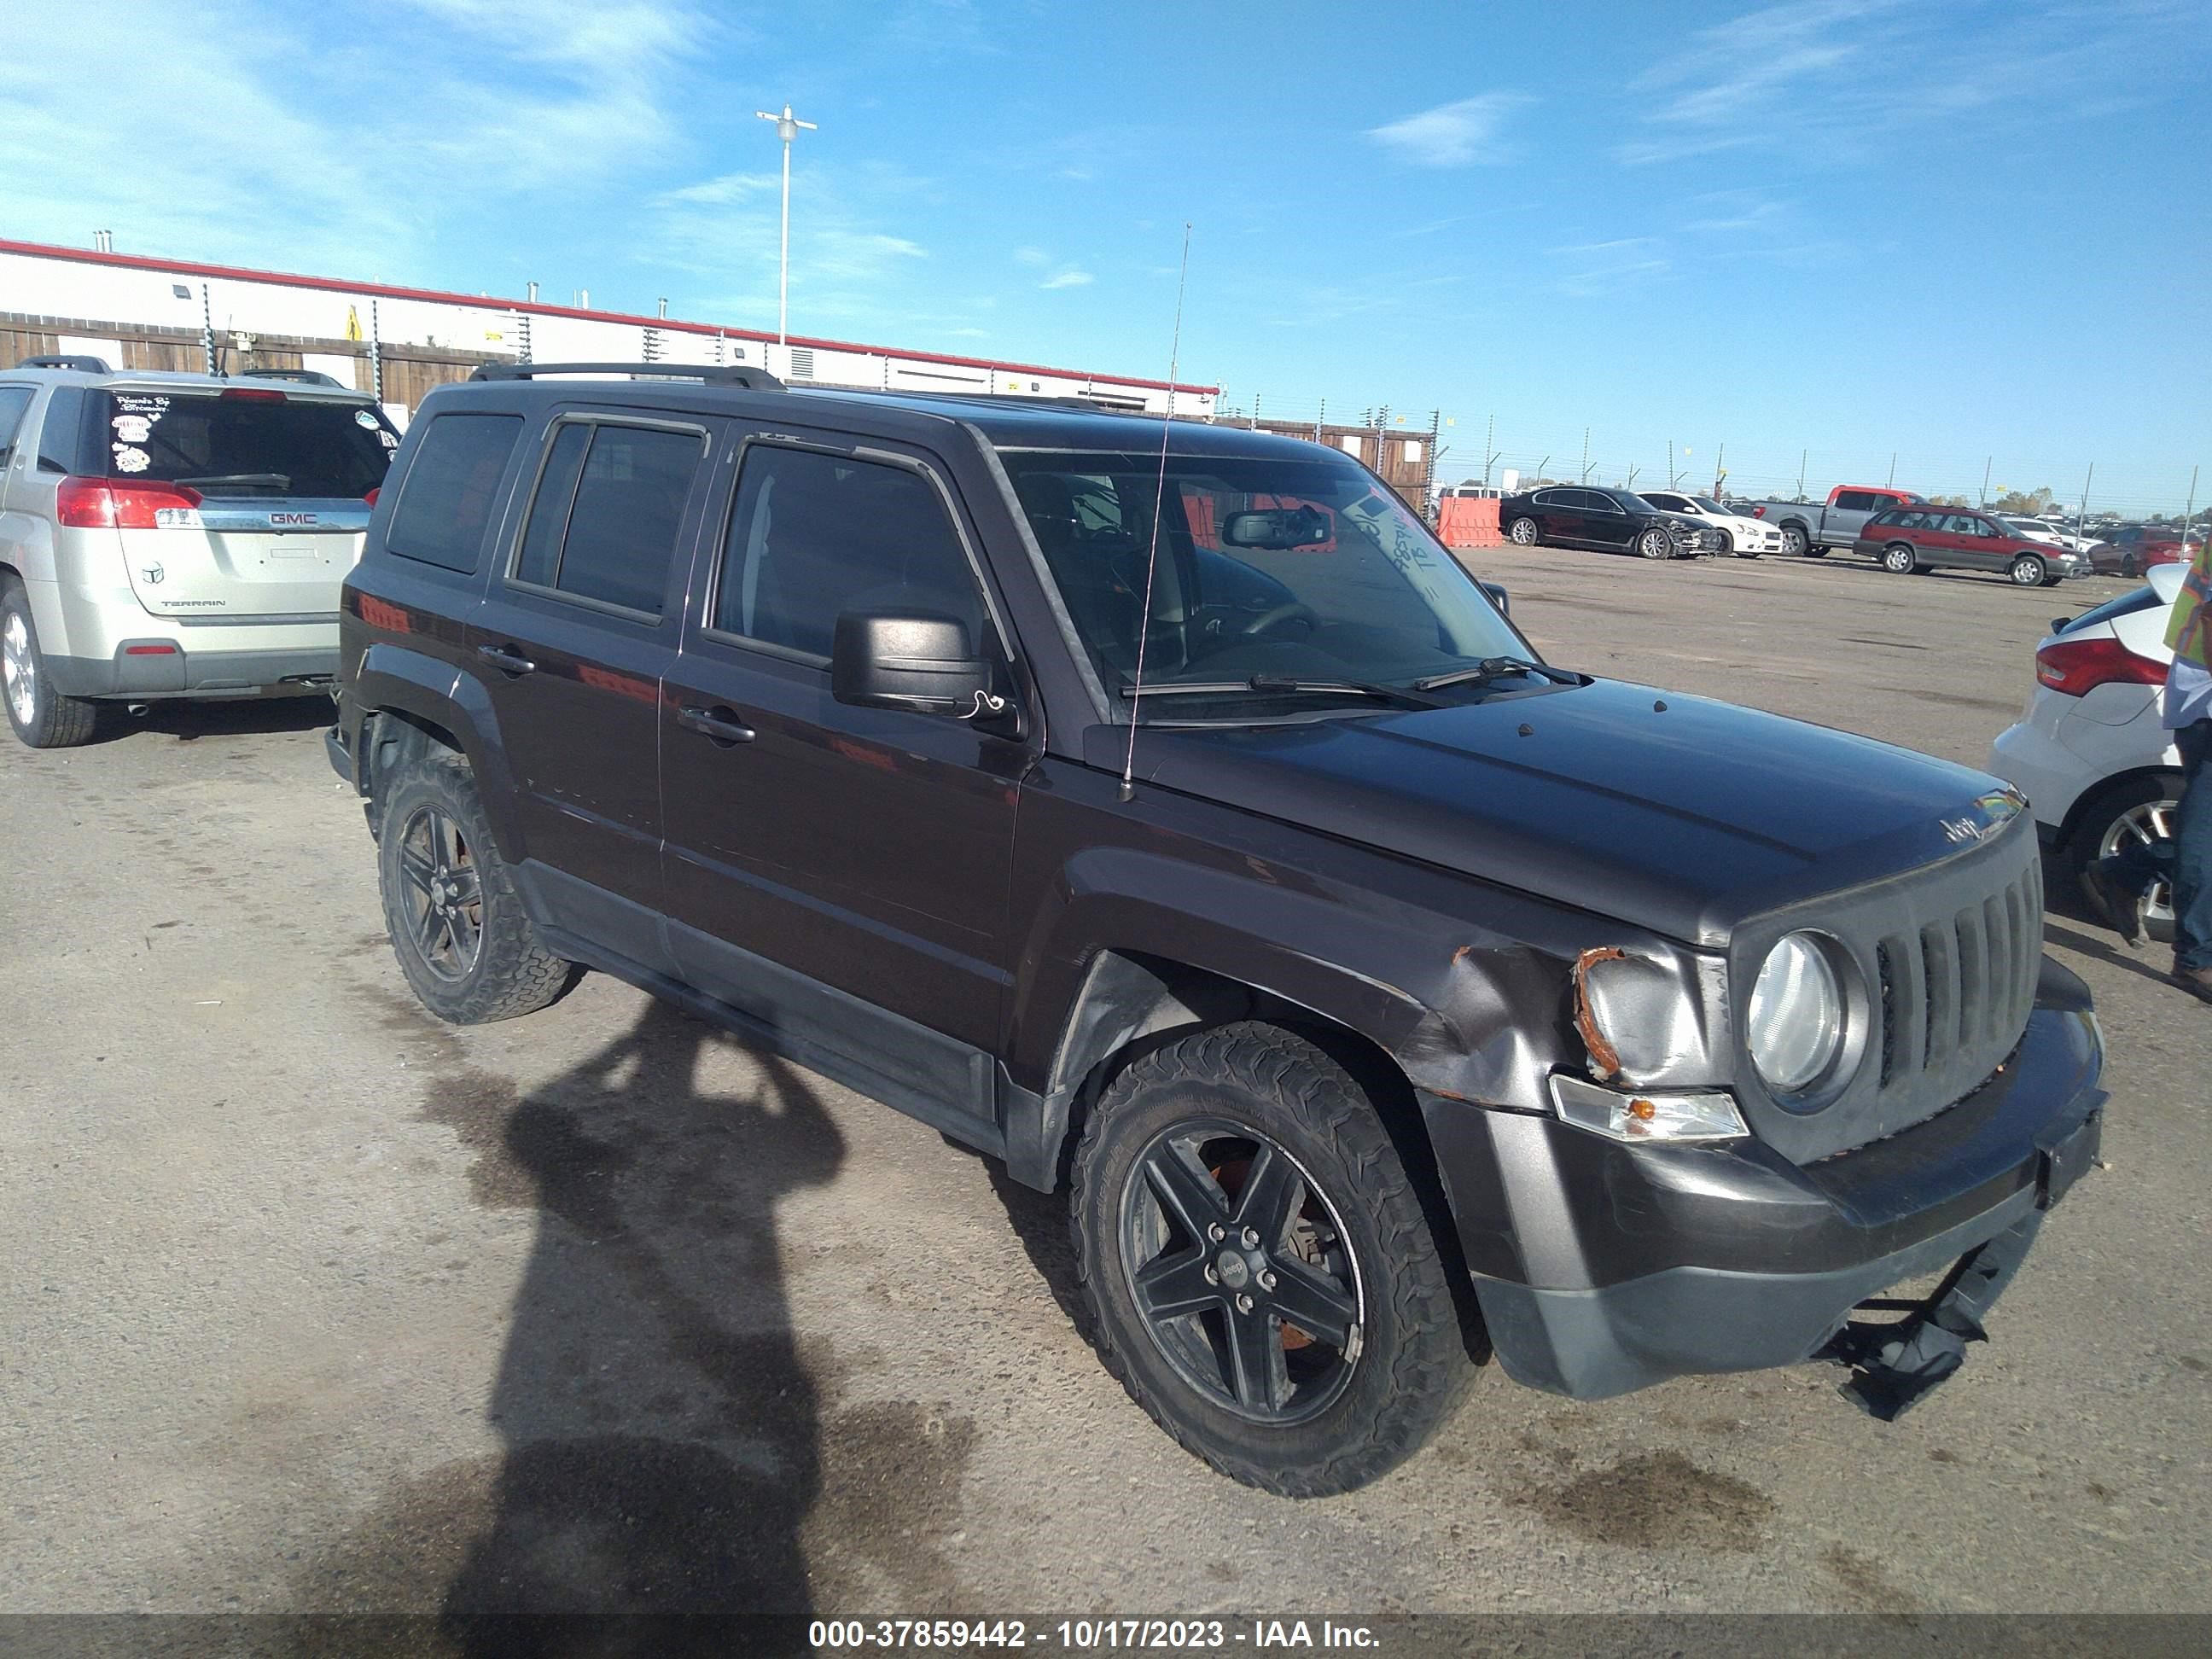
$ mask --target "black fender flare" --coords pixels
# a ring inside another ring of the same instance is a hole
[[[515,799],[515,786],[492,703],[481,682],[425,653],[386,641],[368,646],[346,690],[352,715],[366,731],[369,717],[389,712],[448,732],[477,777],[479,797],[501,857],[513,865],[526,856]],[[357,787],[367,795],[374,785],[373,757],[364,750],[365,735],[354,735]]]

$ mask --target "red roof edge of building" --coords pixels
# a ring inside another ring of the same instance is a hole
[[[760,331],[514,300],[118,253],[0,239],[0,253],[76,260],[106,266],[307,288],[326,291],[462,306],[531,315],[631,325],[711,337],[715,335],[768,343],[776,337]],[[814,337],[792,336],[787,343],[798,347],[905,357],[924,362],[1012,374],[1042,374],[1197,395],[1218,395],[1219,387],[1063,368],[1000,360],[864,344]]]

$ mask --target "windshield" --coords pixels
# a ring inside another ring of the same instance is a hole
[[[1002,458],[1076,629],[1111,698],[1134,677],[1156,498],[1164,503],[1145,662],[1145,688],[1267,679],[1358,681],[1401,686],[1502,656],[1527,656],[1528,648],[1457,563],[1399,500],[1348,460],[1170,457],[1163,489],[1159,456],[1084,452],[1005,452]],[[1177,698],[1177,718],[1189,718],[1198,697]]]
[[[191,484],[209,495],[349,499],[361,497],[382,483],[398,439],[378,412],[360,403],[289,398],[257,387],[244,396],[117,391],[106,396],[107,477]]]

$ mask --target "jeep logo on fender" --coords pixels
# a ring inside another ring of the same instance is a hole
[[[269,517],[272,526],[282,527],[313,526],[319,523],[318,514],[307,512],[272,512]]]

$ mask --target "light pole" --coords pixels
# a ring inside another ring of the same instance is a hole
[[[817,124],[797,119],[787,102],[779,114],[768,112],[756,112],[757,117],[775,122],[782,147],[781,182],[781,225],[779,289],[779,344],[787,344],[787,295],[791,150],[797,130],[817,130]]]

